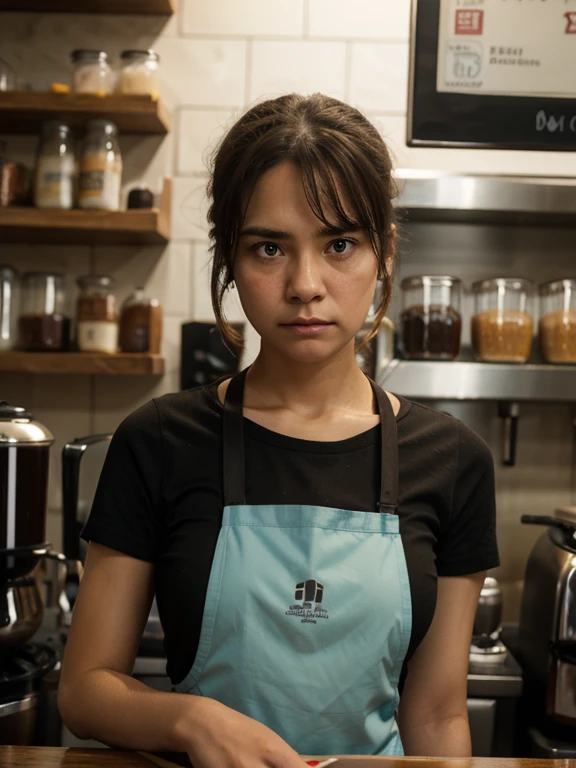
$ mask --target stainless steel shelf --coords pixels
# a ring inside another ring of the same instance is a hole
[[[391,392],[416,400],[479,400],[572,402],[576,400],[576,366],[494,364],[471,362],[410,361],[395,359],[379,374],[378,383]]]
[[[400,193],[396,201],[397,207],[405,211],[410,221],[472,222],[495,223],[522,223],[536,225],[576,226],[576,186],[570,178],[541,178],[526,176],[510,176],[471,175],[443,172],[400,169],[395,173]]]

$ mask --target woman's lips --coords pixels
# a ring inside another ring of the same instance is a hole
[[[289,330],[299,335],[317,335],[326,332],[335,323],[315,323],[313,324],[290,324],[282,325],[281,327]]]

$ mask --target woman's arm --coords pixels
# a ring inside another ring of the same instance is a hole
[[[66,725],[78,738],[94,738],[114,746],[143,749],[179,749],[174,731],[175,722],[183,710],[185,701],[188,706],[193,697],[186,701],[183,696],[154,691],[131,677],[134,661],[153,598],[153,565],[91,542],[63,660],[58,697],[59,710]]]
[[[479,596],[485,576],[485,571],[467,576],[451,577],[439,577],[437,602],[433,621],[424,639],[409,662],[407,676],[398,712],[398,723],[406,756],[467,757],[472,754],[467,709],[467,675],[472,631]]]

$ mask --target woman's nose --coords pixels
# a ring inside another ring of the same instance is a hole
[[[290,260],[286,285],[286,294],[287,300],[293,302],[297,301],[304,302],[309,302],[323,297],[325,291],[320,260],[317,259],[314,254],[308,253],[301,253]]]

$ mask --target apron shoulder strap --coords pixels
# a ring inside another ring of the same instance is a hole
[[[243,398],[246,375],[248,367],[232,378],[228,386],[224,406],[222,441],[224,506],[246,505],[243,425]],[[396,420],[390,400],[382,388],[369,378],[376,398],[380,419],[381,469],[381,481],[378,511],[397,515],[398,503],[398,453]]]
[[[241,505],[246,504],[245,491],[245,472],[243,426],[243,399],[245,380],[248,367],[232,378],[227,388],[224,406],[222,438],[223,476],[224,506]]]
[[[398,511],[398,444],[396,419],[390,399],[384,390],[369,378],[376,398],[380,417],[381,464],[381,475],[380,498],[378,505],[378,511],[396,515]]]

